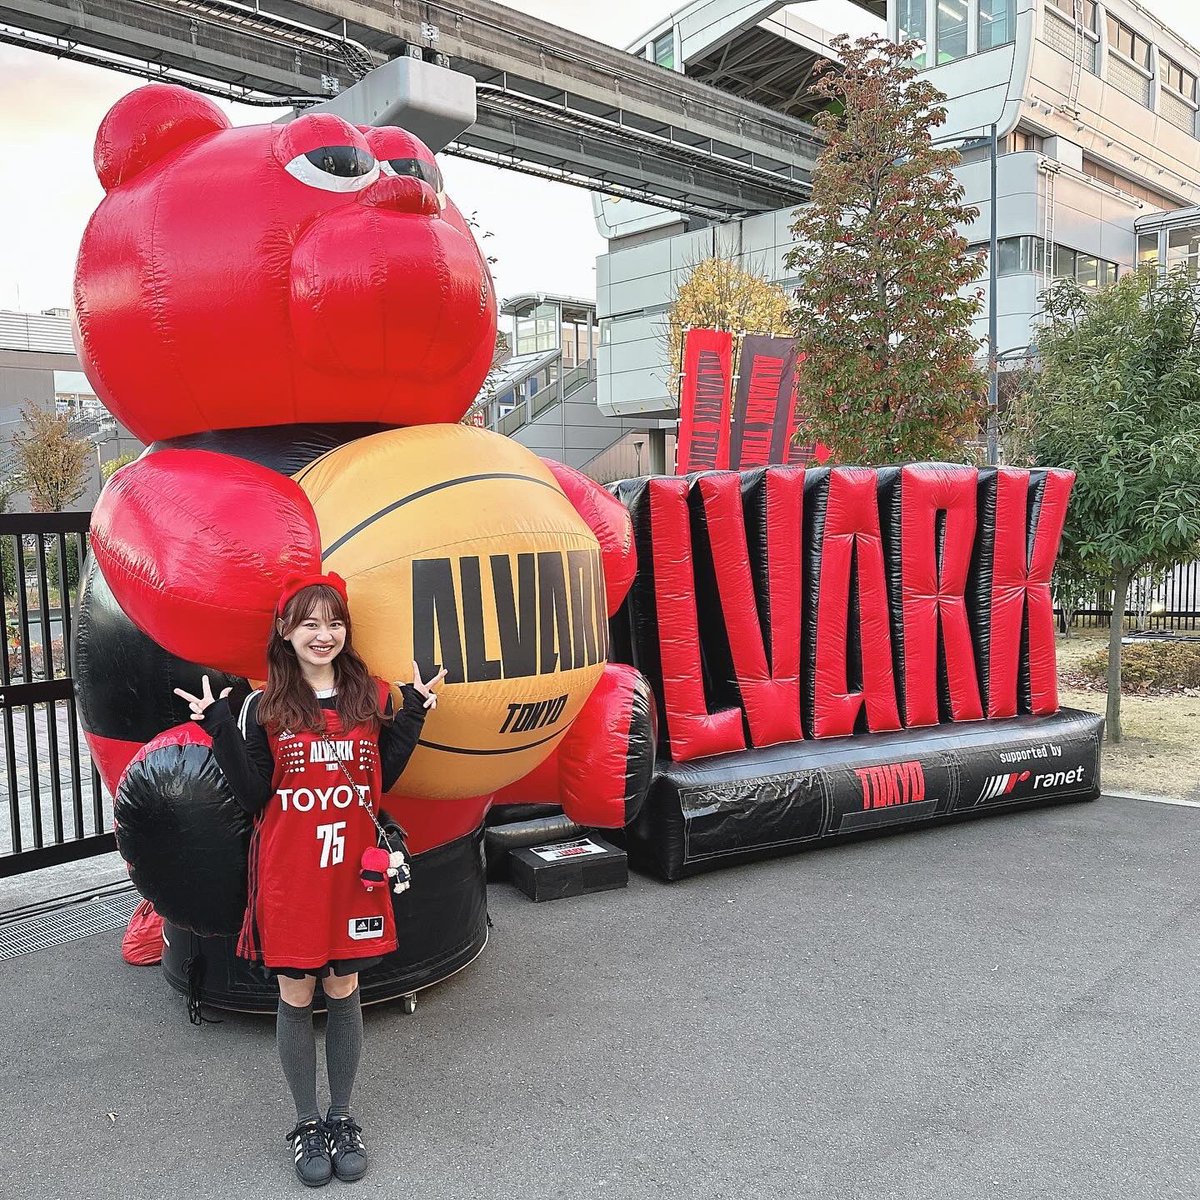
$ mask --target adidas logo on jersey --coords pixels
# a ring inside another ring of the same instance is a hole
[[[381,915],[358,918],[351,918],[348,923],[348,935],[353,940],[367,940],[382,937],[384,932],[384,919]]]

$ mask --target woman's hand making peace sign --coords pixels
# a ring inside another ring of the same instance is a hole
[[[444,667],[426,683],[422,681],[417,662],[413,660],[413,676],[412,685],[424,698],[424,709],[435,709],[438,698],[434,690],[444,679],[447,673]],[[403,684],[398,682],[397,686],[402,688]]]
[[[175,694],[188,701],[192,710],[190,719],[198,721],[203,720],[205,711],[218,699],[226,699],[230,694],[233,688],[227,687],[222,690],[219,697],[214,697],[211,690],[208,675],[203,675],[202,680],[202,690],[199,696],[193,695],[180,688],[173,689]]]

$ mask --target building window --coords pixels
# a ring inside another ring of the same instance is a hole
[[[967,0],[937,0],[936,13],[936,60],[938,64],[952,61],[965,57],[967,52],[967,28],[968,6]]]
[[[1022,273],[1034,273],[1040,269],[1040,260],[1043,254],[1042,238],[1026,236],[1001,239],[998,244],[998,254],[997,271],[998,275],[1008,275]]]
[[[1040,237],[1024,236],[999,239],[997,246],[997,276],[1005,276],[1040,272],[1043,252],[1043,241]],[[986,257],[989,247],[987,242],[970,245],[969,251]]]
[[[674,32],[672,28],[654,40],[652,50],[653,60],[657,65],[669,69],[674,69]]]
[[[1098,26],[1096,18],[1097,12],[1096,0],[1084,0],[1082,6],[1083,28],[1094,32]],[[1075,19],[1075,7],[1074,0],[1049,0],[1049,3],[1059,10],[1073,23]]]
[[[1162,79],[1162,90],[1160,94],[1159,112],[1166,120],[1187,133],[1196,135],[1197,87],[1197,76],[1160,52],[1160,63]]]
[[[516,345],[514,353],[518,355],[542,352],[558,348],[558,307],[548,302],[524,310],[517,315],[516,326]]]
[[[1041,153],[1044,147],[1044,139],[1042,135],[1019,129],[1012,136],[1011,148],[1013,152],[1022,152],[1029,151]]]
[[[915,66],[922,67],[927,66],[927,55],[924,46],[928,39],[928,35],[925,0],[897,0],[899,40],[916,40],[923,44],[922,50],[913,60]]]
[[[1172,270],[1182,267],[1186,269],[1189,278],[1194,279],[1198,277],[1198,265],[1200,265],[1200,228],[1191,227],[1168,231],[1167,269]]]
[[[1159,237],[1158,232],[1144,233],[1138,235],[1137,244],[1137,261],[1139,267],[1157,265],[1159,261]]]
[[[980,52],[1015,41],[1015,7],[1014,0],[979,0],[979,32],[978,43]]]
[[[1150,60],[1150,46],[1147,40],[1136,33],[1122,22],[1110,15],[1108,19],[1109,42],[1110,50],[1115,51],[1145,70],[1149,70]]]
[[[1164,55],[1160,57],[1163,65],[1163,81],[1165,85],[1183,98],[1192,103],[1196,102],[1196,76]]]
[[[1117,281],[1117,265],[1092,255],[1063,246],[1058,244],[1055,248],[1054,274],[1056,278],[1073,279],[1079,286],[1091,289],[1109,286]]]

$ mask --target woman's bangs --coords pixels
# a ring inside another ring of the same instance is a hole
[[[300,591],[287,603],[285,615],[285,630],[289,633],[307,619],[340,620],[349,630],[349,612],[340,594],[336,589],[324,584],[315,584]]]

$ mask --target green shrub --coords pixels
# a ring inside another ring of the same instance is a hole
[[[2,535],[0,539],[0,570],[2,574],[3,594],[5,598],[15,601],[17,590],[17,568],[15,548],[18,544],[18,540],[11,535]]]
[[[1134,643],[1122,646],[1122,692],[1138,691],[1148,688],[1177,690],[1187,688],[1200,688],[1200,642],[1164,641]],[[1082,674],[1101,685],[1106,684],[1109,653],[1104,649],[1082,660],[1078,668]]]
[[[115,457],[102,463],[100,469],[103,481],[107,482],[118,469],[136,460],[139,455],[135,452],[129,452]]]
[[[73,592],[79,581],[79,533],[66,533],[65,538],[65,561],[68,592]],[[50,588],[61,591],[59,565],[59,554],[56,535],[43,535],[44,550],[46,559],[47,579]]]

